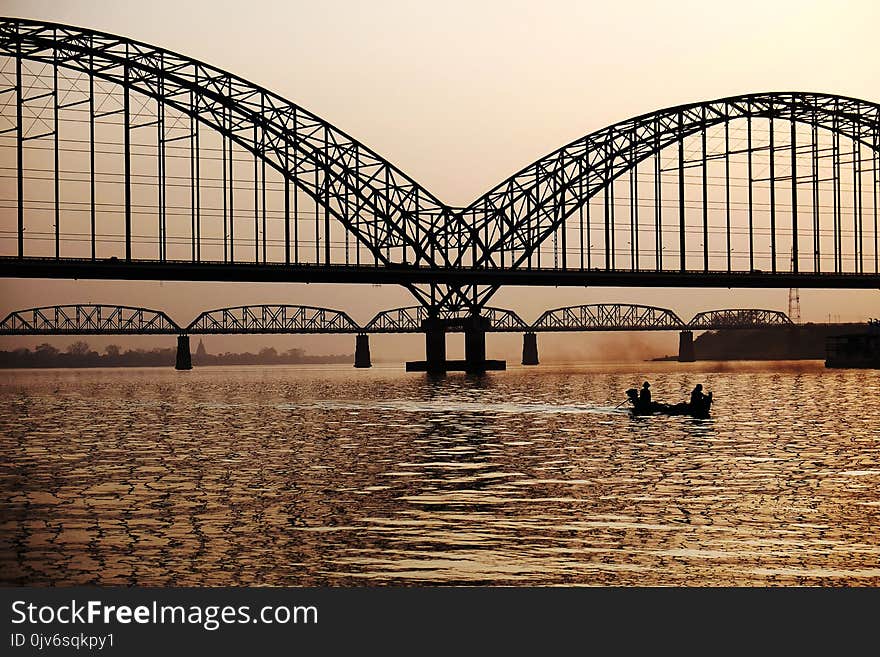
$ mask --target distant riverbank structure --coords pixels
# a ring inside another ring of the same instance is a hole
[[[868,322],[867,331],[849,334],[828,336],[826,347],[827,352],[825,366],[831,368],[873,368],[880,369],[880,319],[873,319]]]

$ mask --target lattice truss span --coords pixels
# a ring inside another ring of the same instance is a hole
[[[422,323],[429,318],[429,310],[421,306],[413,306],[386,310],[381,312],[371,319],[364,328],[365,333],[416,333],[422,331]],[[505,309],[490,307],[483,307],[480,314],[488,320],[488,332],[519,332],[528,331],[530,327],[513,311]],[[447,323],[449,332],[460,332],[464,330],[464,323],[470,316],[470,312],[466,309],[444,309],[437,314],[437,318]]]
[[[285,305],[259,305],[234,307],[211,310],[201,313],[186,329],[189,334],[319,334],[358,333],[362,330],[344,311],[307,306]]]
[[[631,304],[591,304],[553,309],[542,314],[530,328],[534,331],[547,332],[564,331],[703,330],[747,329],[795,326],[791,320],[784,312],[764,309],[725,309],[705,311],[697,314],[687,323],[671,310],[657,307]]]
[[[181,328],[163,312],[135,307],[81,304],[72,305],[41,307],[15,311],[6,316],[0,324],[0,335],[87,335],[92,334],[99,335],[120,334],[139,335],[180,333]]]
[[[703,312],[696,314],[689,323],[687,328],[695,330],[702,329],[713,330],[745,328],[789,327],[794,325],[791,319],[782,311],[759,309],[723,309]]]
[[[673,311],[657,307],[626,304],[591,304],[547,310],[533,324],[533,330],[548,332],[555,331],[607,331],[630,330],[659,330],[682,329],[687,325]]]
[[[222,308],[203,312],[183,329],[161,311],[123,306],[80,304],[23,309],[11,312],[0,323],[0,335],[126,334],[133,335],[166,334],[286,334],[417,333],[425,331],[422,323],[431,318],[428,310],[420,306],[403,307],[381,311],[362,328],[343,311],[317,307],[286,305],[257,305]],[[485,307],[482,314],[489,332],[705,330],[744,329],[795,326],[790,318],[781,311],[758,309],[725,309],[700,312],[687,324],[671,310],[657,307],[626,304],[594,304],[547,310],[531,325],[526,324],[513,310]],[[449,332],[463,332],[471,325],[472,316],[468,310],[443,310],[437,317]]]
[[[838,284],[879,275],[878,210],[880,203],[880,106],[874,102],[819,93],[789,92],[749,94],[655,111],[597,130],[534,162],[462,208],[447,205],[372,150],[305,109],[232,74],[172,52],[124,38],[80,28],[15,19],[0,19],[0,177],[0,256],[60,260],[278,265],[302,278],[319,269],[404,268],[399,280],[431,311],[484,308],[498,287],[484,275],[523,272],[547,272],[526,284],[552,284],[556,274],[578,274],[584,282],[594,273],[636,272],[630,283],[658,284],[657,272],[760,275],[795,274],[811,285],[821,285],[819,274]],[[407,279],[405,268],[438,273],[437,281]],[[694,284],[694,277],[680,276],[681,284]]]

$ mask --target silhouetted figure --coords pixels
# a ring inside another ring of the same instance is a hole
[[[650,386],[649,382],[645,381],[639,394],[639,405],[646,409],[650,409],[651,405],[651,397]]]
[[[674,404],[665,403],[652,401],[649,382],[645,382],[641,390],[634,388],[626,390],[627,399],[633,404],[632,412],[636,415],[651,415],[658,413],[669,415],[689,415],[700,418],[707,418],[712,401],[712,392],[705,396],[702,392],[702,385],[697,385],[691,395],[690,401]]]
[[[697,384],[691,393],[690,402],[690,409],[693,414],[698,415],[708,414],[709,407],[711,404],[712,398],[712,394],[706,395],[702,392],[702,384]]]
[[[705,396],[702,392],[702,384],[697,384],[693,390],[690,397],[690,403],[696,407],[699,407],[703,402]]]

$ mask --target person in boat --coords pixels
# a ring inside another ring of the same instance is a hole
[[[640,414],[649,414],[654,410],[651,399],[651,394],[649,389],[650,385],[647,381],[640,390],[633,388],[628,389],[626,392],[628,399],[633,406],[633,412]]]
[[[639,405],[646,409],[651,409],[651,397],[650,386],[649,382],[645,381],[643,385],[639,394]]]
[[[650,415],[656,413],[671,415],[690,415],[696,417],[708,417],[709,411],[712,401],[712,392],[707,395],[702,393],[702,385],[698,384],[692,392],[690,401],[673,404],[652,402],[649,383],[645,382],[641,390],[632,387],[625,392],[632,406],[632,412],[637,415]]]
[[[691,412],[700,413],[708,412],[708,408],[712,400],[711,392],[708,396],[702,392],[702,384],[697,384],[691,393],[689,406],[690,405]]]

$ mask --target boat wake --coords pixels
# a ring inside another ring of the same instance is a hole
[[[400,412],[425,413],[445,413],[450,412],[481,413],[534,414],[616,414],[626,413],[627,409],[608,406],[600,406],[573,404],[523,403],[508,402],[502,403],[457,401],[447,400],[389,400],[377,401],[331,400],[299,403],[288,403],[277,405],[282,409],[347,410],[384,410]]]

